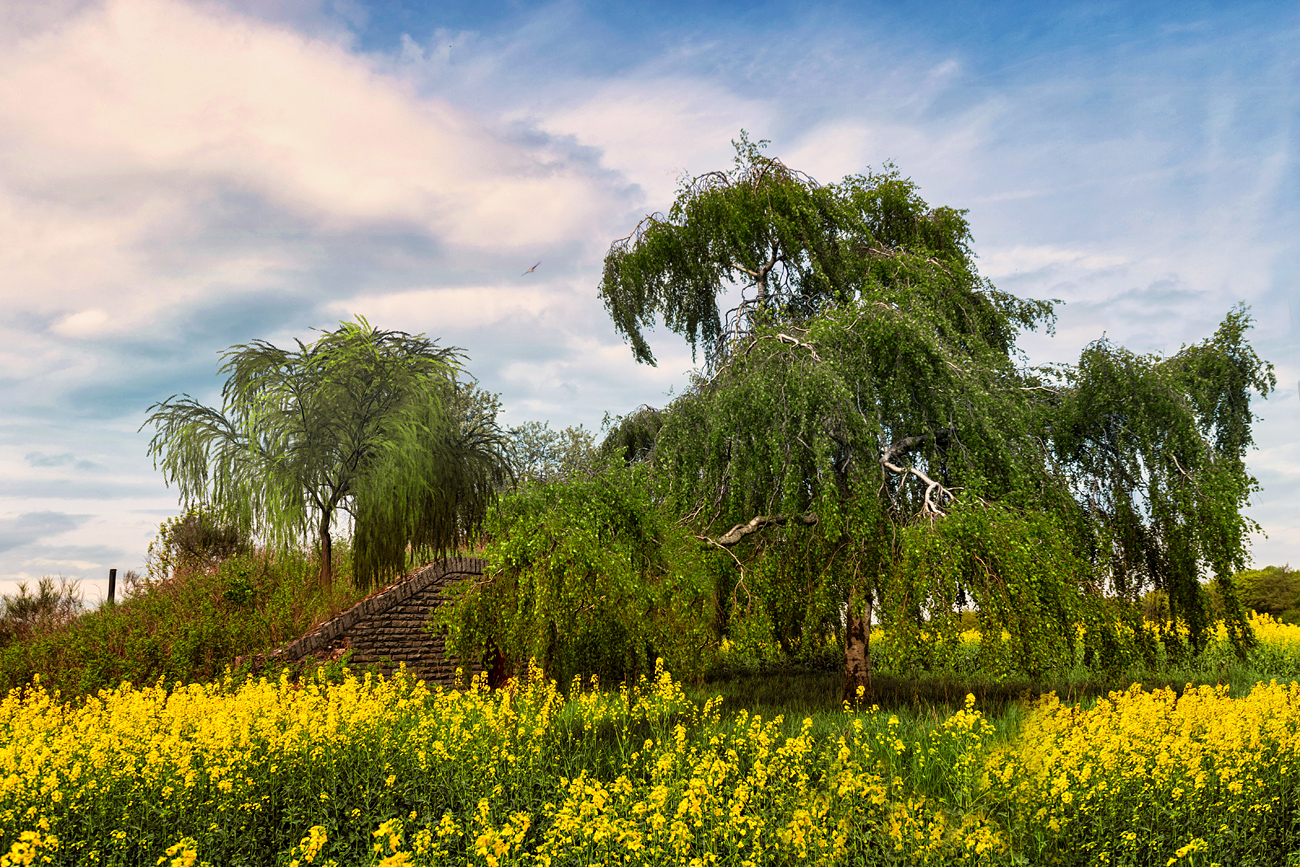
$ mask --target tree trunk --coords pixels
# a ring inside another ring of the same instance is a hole
[[[851,702],[870,701],[873,696],[872,671],[869,647],[873,598],[870,591],[854,591],[846,612],[846,636],[845,647],[846,659],[844,699]],[[857,612],[859,598],[861,601],[861,613]]]
[[[319,530],[320,538],[320,565],[319,586],[326,589],[331,586],[333,577],[332,562],[332,549],[329,529],[330,525],[330,512],[326,511],[322,517]]]

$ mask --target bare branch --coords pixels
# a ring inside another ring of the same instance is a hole
[[[820,362],[822,360],[818,355],[815,349],[811,344],[803,342],[792,336],[780,332],[772,337],[780,342],[785,343],[808,350],[813,359]]]
[[[902,475],[913,474],[927,484],[924,496],[924,511],[935,514],[941,517],[945,515],[932,500],[932,495],[936,490],[941,494],[947,496],[951,502],[956,496],[938,482],[933,480],[925,473],[913,467],[900,467],[882,458],[881,463],[885,468]]]
[[[1199,484],[1196,479],[1183,468],[1179,462],[1177,456],[1173,455],[1172,457],[1175,465],[1179,471],[1187,480],[1191,482],[1196,489],[1198,494],[1201,494]]]
[[[813,345],[802,341],[793,336],[782,333],[775,334],[765,334],[754,337],[746,347],[743,354],[747,356],[760,339],[770,339],[800,348],[806,349],[814,360],[821,362],[822,360]]]
[[[879,460],[882,465],[888,466],[894,461],[900,458],[918,446],[935,437],[935,433],[926,433],[900,439],[893,444],[881,455]],[[904,472],[900,469],[895,469],[895,472]]]
[[[805,525],[811,526],[819,522],[816,514],[789,516],[757,516],[744,524],[737,524],[716,540],[710,539],[705,540],[714,544],[725,547],[737,544],[746,536],[771,525],[784,525],[790,520],[795,520]]]

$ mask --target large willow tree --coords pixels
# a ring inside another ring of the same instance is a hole
[[[1095,620],[1103,592],[1131,595],[1150,583],[1165,588],[1199,644],[1205,621],[1197,580],[1206,572],[1218,575],[1231,608],[1230,572],[1245,559],[1247,523],[1239,513],[1254,482],[1246,472],[1251,390],[1266,394],[1272,374],[1241,339],[1248,318],[1234,310],[1214,338],[1167,359],[1142,358],[1098,343],[1075,369],[1029,370],[1015,347],[1019,330],[1053,322],[1053,305],[1000,293],[976,272],[964,211],[930,207],[894,168],[823,186],[772,158],[742,136],[734,170],[704,175],[683,187],[668,215],[651,215],[607,254],[600,296],[639,361],[654,363],[643,330],[660,321],[705,351],[705,363],[688,390],[658,416],[653,447],[644,448],[672,505],[692,521],[702,542],[734,562],[731,584],[718,588],[735,610],[759,614],[786,648],[838,631],[844,641],[847,692],[870,687],[869,636],[874,619],[902,639],[935,636],[963,603],[974,602],[1001,652],[1017,668],[1041,669],[1069,664],[1078,622]],[[729,289],[741,298],[725,316],[718,303]]]
[[[226,350],[220,373],[226,375],[220,410],[208,407],[183,394],[153,405],[145,424],[156,428],[149,450],[168,483],[176,482],[184,505],[205,503],[227,510],[273,546],[290,546],[314,537],[320,554],[320,582],[333,581],[332,533],[341,511],[352,516],[355,578],[365,587],[402,570],[409,549],[431,553],[451,547],[482,522],[490,496],[509,473],[494,416],[466,385],[457,381],[462,353],[419,335],[376,329],[360,318],[293,350],[258,341]]]

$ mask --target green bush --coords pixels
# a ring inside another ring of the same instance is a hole
[[[196,506],[189,509],[181,515],[162,521],[156,539],[150,543],[147,555],[148,580],[166,579],[178,570],[190,571],[212,567],[229,558],[252,552],[253,546],[249,530],[228,513],[210,506]]]
[[[531,658],[566,686],[575,674],[597,675],[605,682],[621,680],[651,671],[660,656],[671,669],[691,678],[700,675],[707,662],[705,648],[716,643],[710,624],[716,602],[702,564],[699,541],[688,536],[651,497],[649,469],[612,460],[597,471],[573,474],[560,481],[526,484],[503,495],[490,511],[485,526],[487,575],[452,589],[453,602],[439,609],[440,625],[449,629],[449,648],[464,660],[476,658],[490,648],[501,654],[508,670],[525,671]]]

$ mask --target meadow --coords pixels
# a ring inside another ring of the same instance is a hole
[[[121,685],[67,700],[37,679],[0,700],[0,867],[31,864],[176,865],[328,865],[849,864],[1300,864],[1300,813],[1293,779],[1300,762],[1300,628],[1256,616],[1260,645],[1236,676],[1274,674],[1275,682],[1122,689],[1065,701],[1055,695],[985,703],[972,694],[949,709],[927,702],[889,707],[824,704],[803,713],[768,714],[762,701],[678,682],[667,671],[618,689],[554,684],[539,671],[504,690],[428,688],[410,677],[322,671],[298,679],[227,676],[205,681]],[[1221,636],[1204,658],[1230,657]]]

